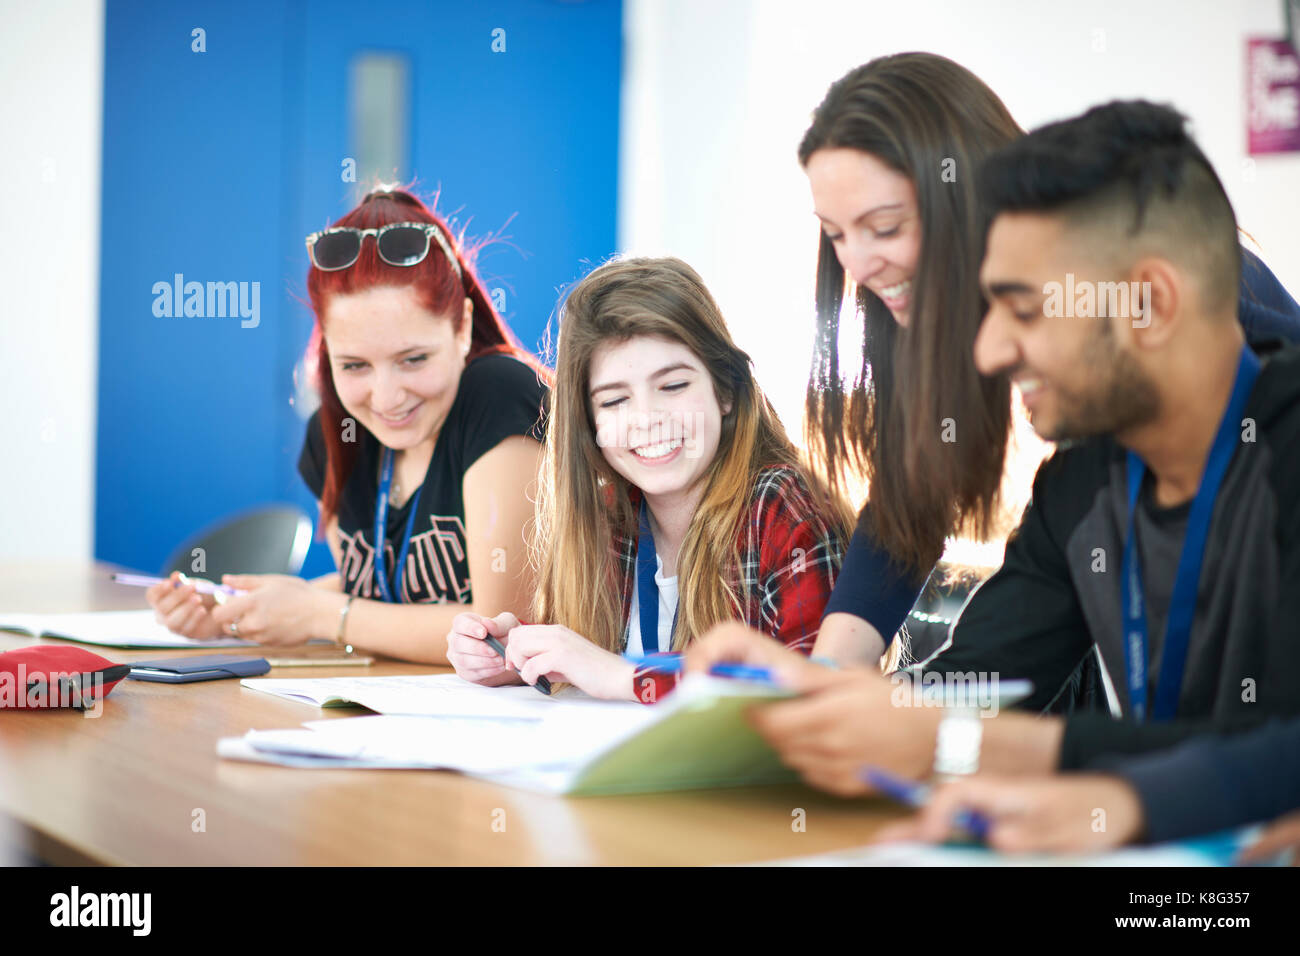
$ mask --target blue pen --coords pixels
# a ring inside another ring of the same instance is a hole
[[[778,686],[779,682],[771,671],[767,669],[742,665],[721,663],[711,667],[709,673],[715,676],[740,680],[746,680]]]
[[[635,666],[662,673],[680,673],[684,667],[684,659],[680,653],[664,653],[638,657],[627,657]]]
[[[780,686],[779,682],[773,673],[767,669],[736,664],[720,663],[711,667],[709,673],[714,676],[738,680],[746,680]],[[684,660],[681,654],[667,653],[636,658],[629,658],[638,667],[662,673],[680,673],[684,667]]]
[[[930,800],[931,787],[893,775],[876,767],[868,766],[860,774],[861,779],[887,796],[914,808],[923,807]],[[961,809],[952,817],[954,825],[981,842],[985,842],[992,825],[991,821],[987,816],[976,811]]]

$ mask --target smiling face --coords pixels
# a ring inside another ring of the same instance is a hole
[[[639,336],[623,341],[606,341],[597,346],[592,355],[588,383],[590,406],[602,454],[615,472],[640,489],[652,503],[657,499],[666,500],[694,490],[711,465],[720,444],[722,417],[730,411],[730,405],[720,405],[711,377],[701,360],[681,342],[655,336]]]
[[[323,326],[335,387],[344,409],[386,446],[395,450],[415,449],[435,439],[455,400],[471,333],[469,299],[461,317],[437,316],[420,306],[414,287],[374,287],[352,294],[332,296],[326,305]]]
[[[1063,286],[1069,273],[1075,287],[1115,280],[1105,275],[1056,217],[1029,213],[1008,213],[997,216],[990,229],[979,280],[989,308],[975,341],[975,363],[983,375],[1007,373],[1020,390],[1035,431],[1047,440],[1063,440],[1117,432],[1148,422],[1160,411],[1157,387],[1130,346],[1132,319],[1122,314],[1108,318],[1074,314],[1074,308],[1045,309],[1051,288]]]
[[[900,325],[907,326],[913,299],[912,286],[921,244],[920,225],[915,189],[908,177],[890,168],[870,154],[851,148],[826,148],[813,153],[804,167],[812,189],[814,208],[845,272],[860,286],[867,287],[884,302]]]

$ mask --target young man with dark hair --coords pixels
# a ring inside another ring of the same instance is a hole
[[[975,345],[976,363],[986,375],[1009,375],[1019,386],[1037,432],[1065,444],[1038,472],[1031,504],[1007,546],[1003,568],[973,594],[943,649],[911,670],[920,683],[1030,679],[1035,689],[1025,708],[1040,711],[1058,699],[1081,661],[1095,654],[1108,712],[1039,718],[1014,713],[980,721],[938,708],[908,706],[925,695],[898,694],[896,683],[868,670],[830,672],[789,658],[733,629],[717,635],[690,654],[693,667],[736,658],[769,665],[809,695],[755,712],[755,724],[809,782],[839,793],[864,792],[860,769],[869,763],[916,777],[943,772],[1039,772],[1084,766],[1102,755],[1160,749],[1206,731],[1245,729],[1271,716],[1300,712],[1300,480],[1300,351],[1250,351],[1236,313],[1240,262],[1235,219],[1221,184],[1176,111],[1144,102],[1119,102],[1036,131],[991,156],[981,175],[991,221],[980,281],[990,306]]]

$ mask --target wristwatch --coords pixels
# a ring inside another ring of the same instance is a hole
[[[937,730],[935,756],[933,770],[935,778],[940,781],[949,780],[971,775],[978,771],[983,728],[982,719],[977,710],[960,708],[948,710],[941,720]]]

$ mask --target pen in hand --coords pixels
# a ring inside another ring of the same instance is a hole
[[[173,582],[174,587],[183,584],[193,587],[197,593],[210,594],[219,604],[230,597],[245,593],[237,589],[200,578],[191,578],[179,572],[179,582]],[[131,586],[148,588],[166,582],[170,579],[151,576],[123,573],[111,574],[111,580],[115,583]]]
[[[931,787],[901,778],[875,767],[868,766],[859,774],[862,780],[889,797],[914,808],[920,809],[928,802],[931,792]],[[986,841],[992,825],[990,818],[982,813],[962,808],[954,814],[952,822],[955,827],[982,843]]]
[[[504,661],[506,658],[506,653],[505,648],[498,638],[488,633],[484,640]],[[551,693],[551,685],[548,679],[544,676],[539,676],[536,682],[533,686],[540,692],[549,696]]]

